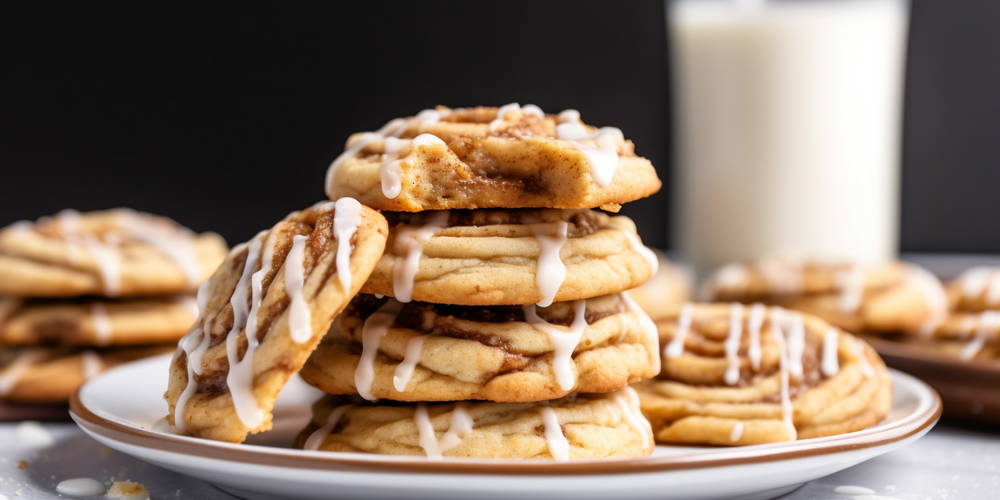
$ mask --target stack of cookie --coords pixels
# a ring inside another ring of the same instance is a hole
[[[0,401],[18,403],[64,403],[85,379],[114,364],[168,351],[190,327],[198,313],[192,292],[212,273],[228,252],[224,239],[213,233],[197,235],[167,218],[122,209],[80,214],[70,209],[34,222],[22,221],[0,230]]]
[[[617,211],[621,204],[655,193],[661,185],[649,160],[637,156],[619,129],[587,126],[573,109],[552,116],[535,107],[513,104],[498,108],[434,109],[391,121],[378,131],[352,135],[343,154],[333,162],[326,178],[331,200],[355,199],[384,213],[390,227],[386,249],[358,295],[336,320],[301,372],[304,380],[331,395],[315,403],[313,422],[300,435],[298,445],[307,449],[453,457],[577,459],[643,456],[652,452],[653,438],[630,384],[659,373],[658,334],[650,319],[624,292],[643,283],[656,272],[657,257],[641,243],[632,220],[594,210]]]

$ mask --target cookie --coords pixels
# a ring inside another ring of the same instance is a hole
[[[658,322],[664,354],[663,370],[657,378],[637,385],[643,412],[652,424],[657,441],[663,443],[706,444],[727,446],[768,443],[840,434],[870,427],[883,419],[892,406],[892,385],[889,373],[880,357],[868,344],[815,316],[759,304],[748,306],[734,304],[686,304],[669,317]]]
[[[561,461],[606,458],[626,458],[646,456],[652,453],[653,443],[651,429],[639,410],[637,397],[630,387],[604,395],[574,394],[563,399],[542,403],[503,403],[479,402],[396,404],[374,404],[346,397],[326,396],[313,405],[313,420],[298,436],[295,446],[309,450],[359,452],[398,455],[425,456],[430,459],[450,457],[502,459],[539,459]]]
[[[354,200],[346,198],[293,213],[244,244],[237,246],[198,293],[201,316],[188,334],[180,342],[170,366],[169,385],[165,395],[169,406],[168,422],[185,434],[221,441],[242,442],[247,435],[271,428],[271,411],[278,393],[292,375],[299,371],[330,326],[332,319],[346,306],[368,276],[383,251],[388,231],[384,217]]]
[[[620,204],[651,195],[660,189],[661,183],[650,161],[635,154],[632,142],[625,139],[620,129],[609,127],[597,128],[583,123],[578,112],[569,109],[557,115],[543,113],[537,106],[511,106],[452,109],[440,106],[404,119],[394,119],[377,131],[354,134],[348,139],[344,153],[334,160],[327,173],[327,193],[330,198],[353,197],[366,205],[379,210],[412,212],[451,209],[548,207],[569,209],[602,207],[616,212]]]
[[[694,281],[693,271],[689,268],[670,261],[661,252],[653,250],[658,259],[657,271],[652,277],[637,287],[628,291],[631,297],[651,318],[656,319],[660,317],[686,302],[692,300]]]
[[[167,297],[114,300],[95,298],[59,300],[0,298],[0,344],[15,345],[42,345],[99,346],[141,345],[177,342],[191,327],[198,315],[198,309],[194,296]]]
[[[530,402],[561,398],[574,391],[593,393],[611,392],[659,373],[658,336],[652,321],[624,295],[612,295],[566,303],[556,303],[543,309],[535,306],[449,306],[418,302],[403,304],[388,298],[379,300],[369,295],[359,295],[334,322],[332,328],[300,373],[307,382],[330,394],[359,394],[365,399],[388,399],[400,401],[450,401],[475,399],[502,402]]]
[[[221,263],[227,252],[226,242],[216,233],[197,234],[167,218],[122,208],[81,214],[72,210],[65,210],[52,217],[45,217],[35,222],[22,221],[0,230],[0,295],[23,297],[72,297],[84,295],[96,295],[108,297],[125,297],[193,292]]]
[[[875,265],[865,265],[842,261],[811,260],[786,257],[766,257],[747,264],[730,264],[714,272],[706,281],[700,299],[706,301],[754,303],[759,302],[801,311],[818,316],[841,328],[851,331],[875,331],[890,332],[919,329],[927,323],[941,317],[947,312],[948,302],[941,281],[924,268],[912,264],[896,261]]]
[[[657,257],[642,244],[630,219],[591,210],[541,210],[462,210],[417,213],[386,213],[391,229],[385,253],[361,292],[394,297],[404,303],[412,300],[457,305],[521,305],[571,301],[620,292],[638,286],[656,271]]]
[[[962,312],[977,313],[990,310],[1000,310],[1000,267],[979,266],[968,269],[948,283],[946,289],[950,305],[952,310]]]
[[[968,361],[975,360],[990,362],[1000,361],[1000,310],[984,310],[974,313],[955,310],[937,321],[927,324],[918,333],[908,332],[903,335],[891,336],[893,340],[905,342],[938,356],[950,357]]]
[[[173,346],[145,346],[92,349],[65,347],[13,347],[0,345],[0,401],[24,403],[65,403],[74,392],[89,378],[113,366],[130,361],[169,352]]]

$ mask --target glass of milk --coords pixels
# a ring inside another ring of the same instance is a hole
[[[871,262],[893,258],[897,253],[900,132],[905,52],[909,6],[906,0],[665,0],[673,66],[675,123],[674,248],[701,275],[727,262],[752,259],[766,254],[785,253]]]

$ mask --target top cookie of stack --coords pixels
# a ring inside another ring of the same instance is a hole
[[[565,110],[557,115],[545,114],[537,106],[510,104],[499,108],[483,107],[460,109],[439,107],[422,111],[413,117],[392,120],[377,131],[353,134],[347,142],[345,151],[332,164],[327,174],[327,194],[333,200],[349,196],[374,209],[410,212],[451,209],[500,208],[549,208],[572,209],[600,207],[615,212],[620,204],[646,197],[658,191],[662,185],[648,159],[635,155],[632,142],[625,139],[621,130],[611,127],[596,128],[583,123],[576,110]]]
[[[657,269],[657,256],[642,244],[630,219],[593,210],[597,207],[616,212],[621,204],[656,193],[661,184],[649,160],[637,156],[619,129],[586,126],[574,110],[545,115],[537,106],[512,104],[498,108],[436,109],[391,121],[376,132],[354,134],[327,173],[327,192],[333,200],[351,196],[372,208],[388,211],[389,233],[385,251],[358,296],[338,318],[302,370],[303,379],[331,395],[416,402],[417,406],[385,406],[332,396],[317,403],[315,421],[301,436],[299,445],[314,449],[445,456],[572,459],[646,455],[652,451],[651,431],[638,409],[637,398],[627,385],[659,373],[658,339],[655,324],[624,292],[645,282]],[[430,413],[436,432],[471,435],[450,445],[423,446],[430,442],[420,421]],[[401,417],[393,432],[372,432],[375,420]],[[491,407],[463,406],[470,399],[500,403]],[[488,432],[518,437],[500,443],[488,437]],[[448,423],[472,420],[462,433]],[[420,447],[394,447],[397,441],[420,442]],[[346,413],[349,423],[339,427],[332,419]],[[534,431],[544,426],[544,437]]]

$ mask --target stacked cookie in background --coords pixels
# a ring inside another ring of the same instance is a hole
[[[0,230],[0,401],[10,403],[65,403],[84,380],[115,364],[169,351],[189,328],[199,313],[192,293],[208,278],[225,256],[228,249],[223,239],[214,233],[197,235],[167,218],[122,209],[80,214],[70,209],[34,222],[22,221]],[[18,415],[7,405],[5,414]]]
[[[656,273],[657,257],[641,243],[632,220],[593,209],[618,210],[620,204],[654,194],[661,185],[650,162],[638,156],[618,128],[586,126],[574,110],[548,115],[536,107],[513,104],[499,108],[435,109],[390,122],[376,132],[355,134],[328,171],[327,191],[333,201],[350,196],[383,213],[390,225],[386,249],[363,288],[334,323],[301,372],[304,380],[330,394],[315,404],[313,422],[301,433],[297,444],[304,449],[454,457],[579,459],[642,456],[653,452],[652,432],[629,385],[660,372],[657,331],[650,319],[626,293]]]

